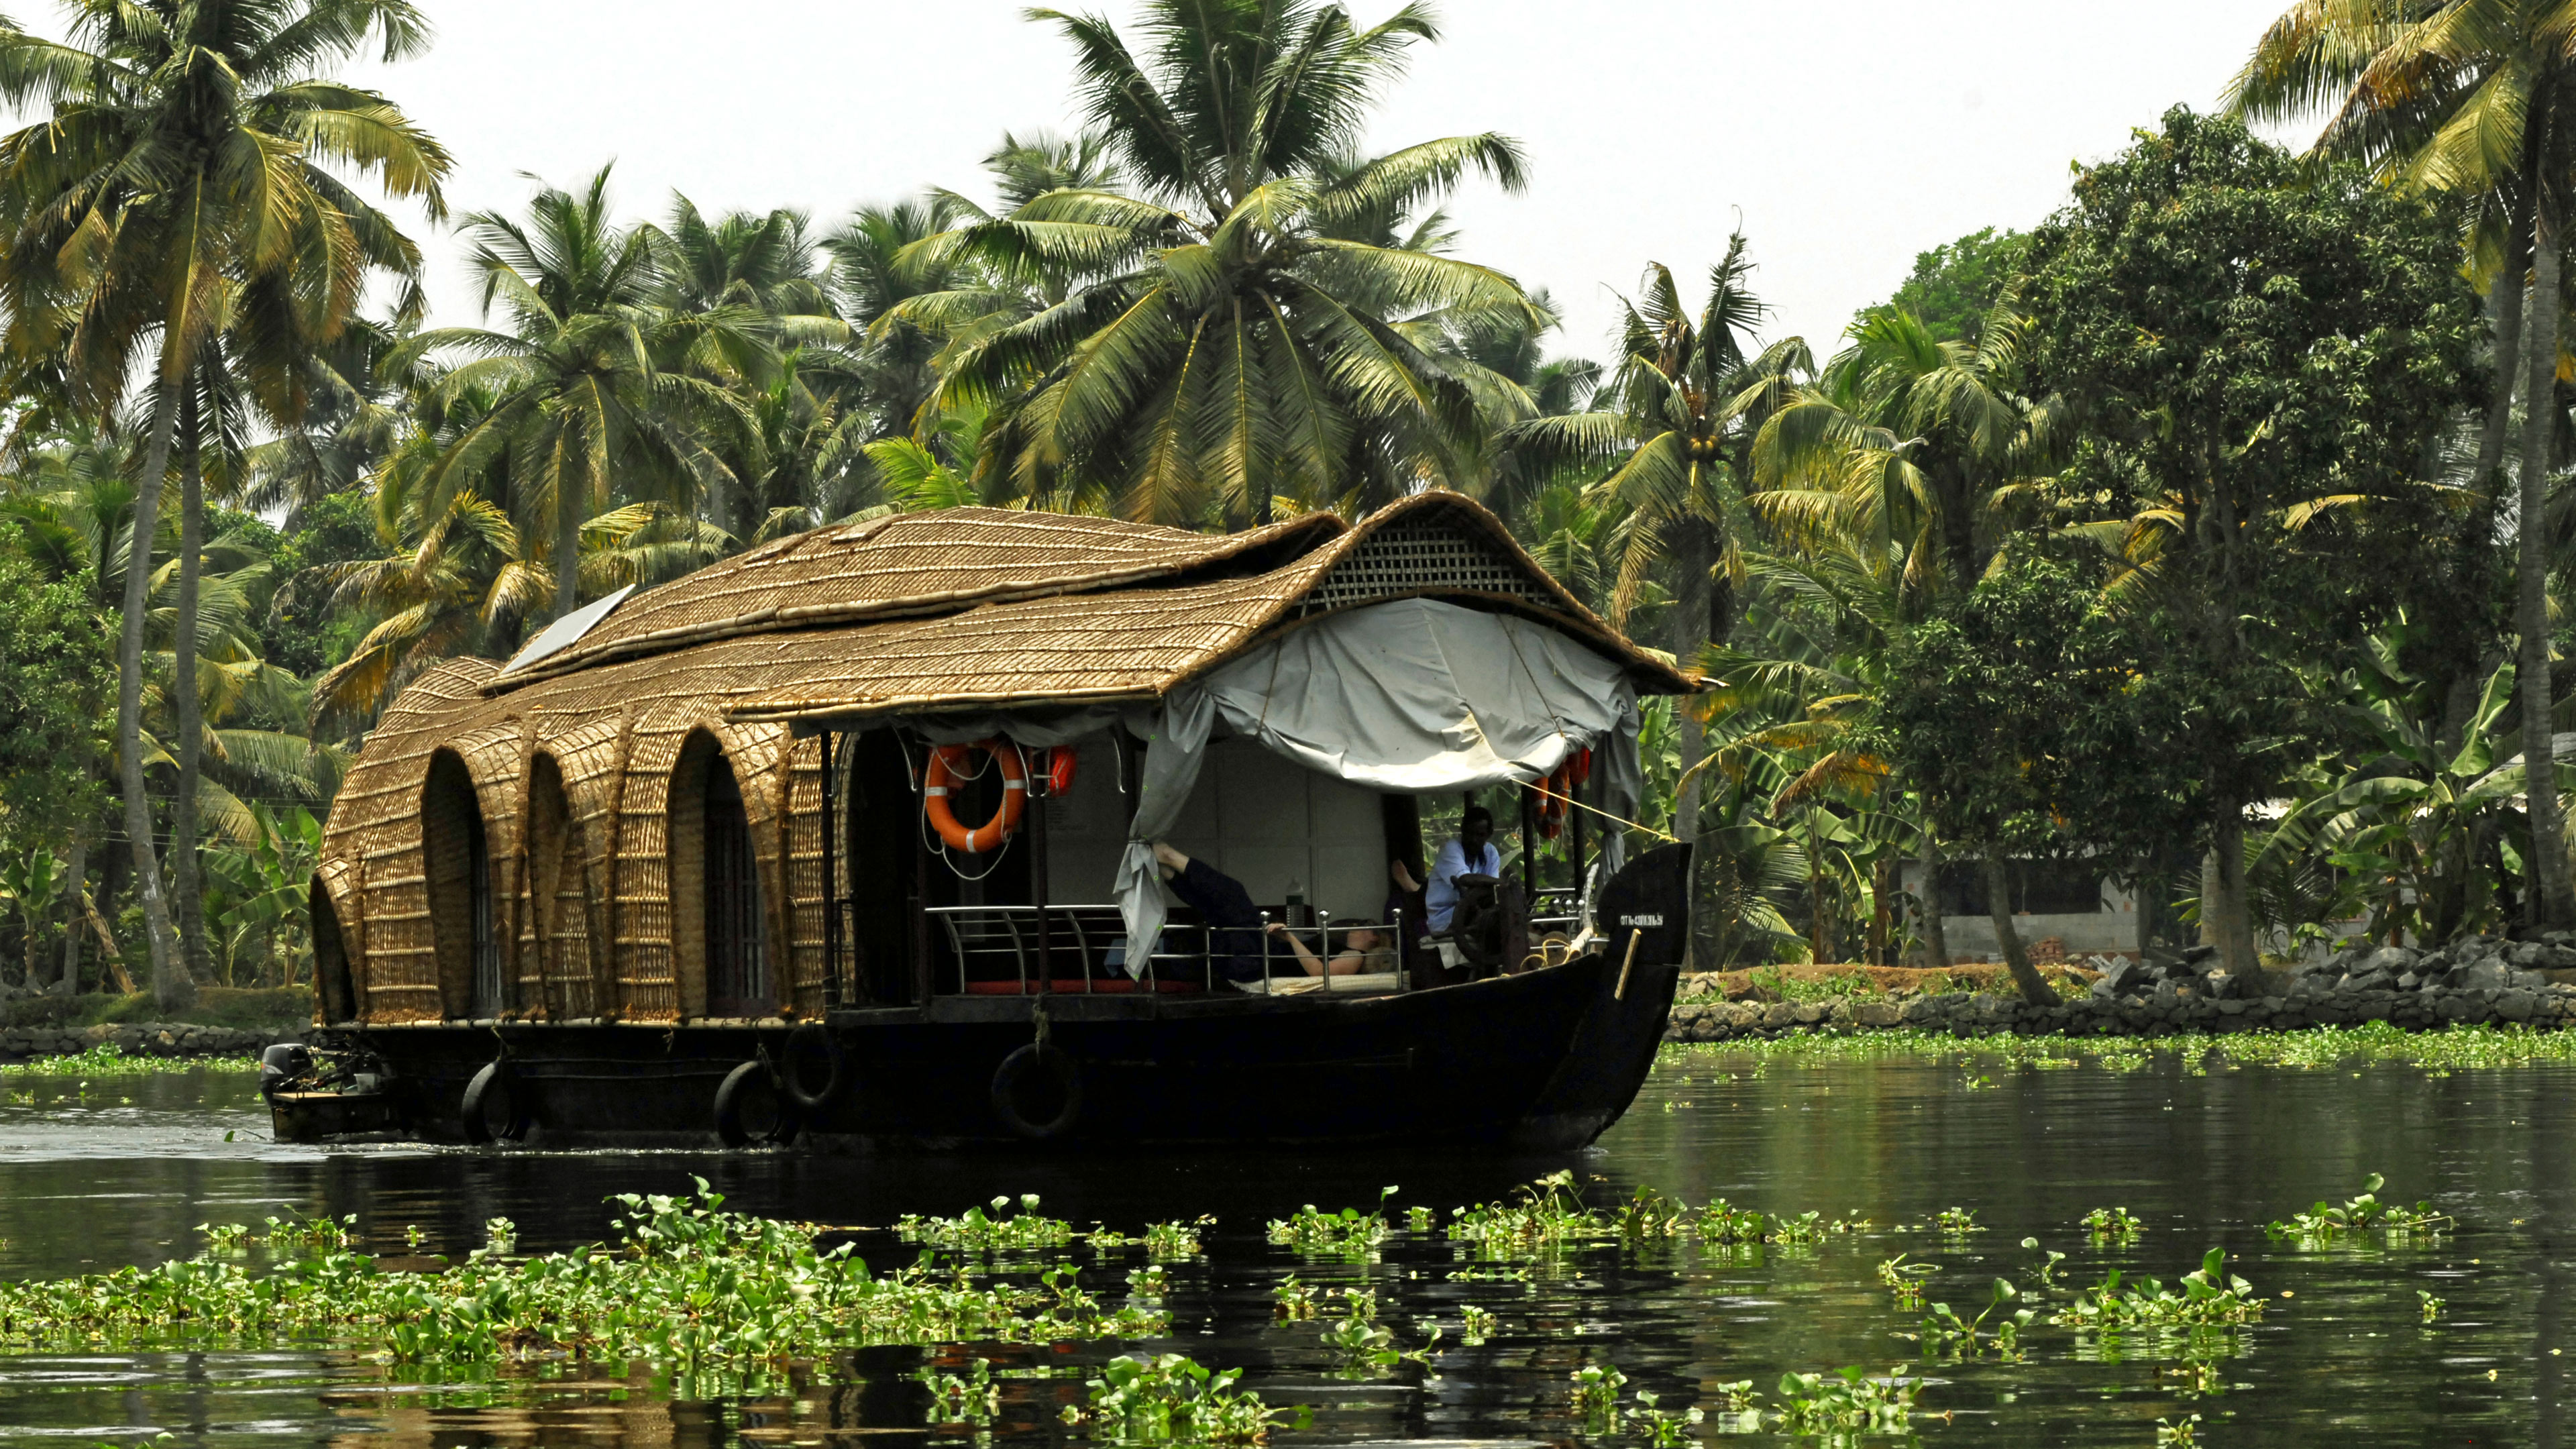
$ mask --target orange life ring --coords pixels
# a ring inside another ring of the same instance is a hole
[[[973,855],[998,849],[1015,832],[1026,806],[1027,772],[1019,750],[1006,739],[991,738],[964,745],[940,746],[932,752],[924,780],[925,815],[948,847]],[[971,751],[985,751],[1002,773],[1003,791],[1001,802],[993,817],[972,829],[958,822],[950,802],[950,786],[959,780],[972,778],[959,771]]]

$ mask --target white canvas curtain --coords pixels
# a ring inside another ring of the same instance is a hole
[[[1152,942],[1163,928],[1166,904],[1148,844],[1176,826],[1219,725],[1312,769],[1381,791],[1420,794],[1543,779],[1577,749],[1593,747],[1601,807],[1631,818],[1643,785],[1637,750],[1639,718],[1635,691],[1620,665],[1545,625],[1418,598],[1353,610],[1289,634],[1170,692],[1160,708],[1133,711],[1127,727],[1150,742],[1130,835],[1117,875],[1117,892],[1130,942]],[[1605,834],[1605,861],[1615,866],[1619,835]]]

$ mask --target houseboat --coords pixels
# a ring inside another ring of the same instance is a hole
[[[1692,691],[1696,679],[1623,638],[1552,580],[1477,503],[1431,491],[1352,523],[1323,513],[1221,537],[1097,518],[975,508],[885,516],[781,539],[653,590],[613,594],[553,624],[509,662],[451,659],[409,684],[375,730],[337,797],[312,895],[319,1027],[309,1049],[276,1052],[263,1079],[281,1138],[356,1136],[538,1146],[1462,1142],[1556,1149],[1586,1144],[1623,1113],[1653,1060],[1688,935],[1687,847],[1625,850],[1639,808],[1639,697]],[[1521,865],[1462,877],[1440,932],[1423,907],[1423,801],[1515,785]],[[1551,895],[1527,871],[1539,837],[1565,831],[1585,887]],[[1193,911],[1170,863],[1241,889]]]

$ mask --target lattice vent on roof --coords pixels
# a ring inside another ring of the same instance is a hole
[[[1441,590],[1455,590],[1518,598],[1541,608],[1557,608],[1557,601],[1528,579],[1521,568],[1483,540],[1437,522],[1396,525],[1374,533],[1329,571],[1317,587],[1297,606],[1300,617],[1374,600]]]

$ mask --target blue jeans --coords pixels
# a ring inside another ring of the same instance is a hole
[[[1241,883],[1192,857],[1185,869],[1169,880],[1174,893],[1199,913],[1208,928],[1208,951],[1225,978],[1235,981],[1257,981],[1265,975],[1266,945],[1261,915]]]

